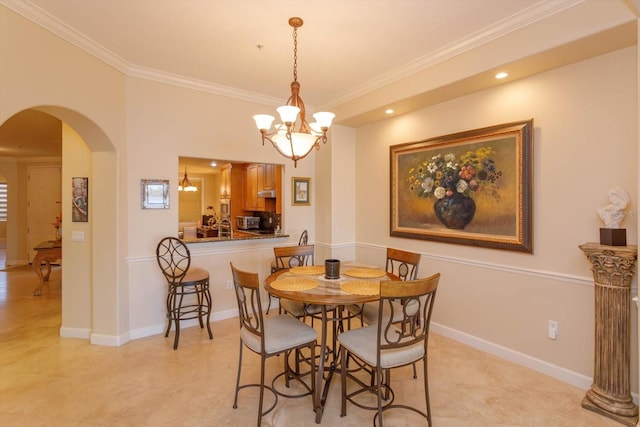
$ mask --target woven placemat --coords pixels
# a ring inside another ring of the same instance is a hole
[[[385,271],[379,269],[369,268],[352,268],[344,271],[343,275],[358,278],[375,278],[382,277],[386,275]]]
[[[290,273],[300,275],[316,275],[324,273],[325,269],[323,265],[315,265],[311,266],[302,266],[294,267],[289,270]]]
[[[350,281],[346,282],[341,285],[341,289],[352,294],[363,295],[379,295],[380,291],[380,281],[363,281]]]
[[[300,291],[312,289],[318,286],[318,282],[314,280],[301,277],[291,277],[289,278],[281,278],[276,280],[271,283],[271,286],[273,289],[285,291]]]

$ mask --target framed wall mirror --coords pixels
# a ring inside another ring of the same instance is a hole
[[[141,205],[142,209],[169,209],[169,180],[151,179],[141,179]]]

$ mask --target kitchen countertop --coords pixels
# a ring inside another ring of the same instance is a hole
[[[276,235],[275,233],[267,234],[262,234],[255,232],[240,230],[233,230],[233,237],[210,237],[190,239],[181,239],[185,243],[207,243],[211,242],[232,241],[250,240],[267,239],[289,237],[289,235],[285,233],[280,234]]]

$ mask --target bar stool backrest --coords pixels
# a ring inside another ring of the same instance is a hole
[[[159,266],[168,283],[171,284],[180,283],[186,275],[191,265],[191,261],[190,252],[187,246],[180,240],[174,237],[164,237],[158,244],[156,250],[156,257]]]

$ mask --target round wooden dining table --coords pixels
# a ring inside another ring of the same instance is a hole
[[[314,410],[316,414],[316,422],[320,424],[325,404],[331,379],[338,363],[336,359],[339,354],[336,344],[336,336],[338,327],[342,327],[342,321],[346,319],[343,315],[345,306],[355,304],[362,304],[379,300],[379,285],[377,294],[371,294],[371,286],[376,284],[383,280],[400,280],[396,275],[374,268],[368,268],[355,265],[345,264],[338,279],[326,279],[324,273],[324,266],[297,267],[292,269],[281,270],[273,273],[265,279],[265,288],[268,293],[279,298],[292,300],[307,304],[313,304],[321,307],[321,319],[320,352],[318,361],[328,360],[327,351],[332,353],[331,361],[327,367],[324,363],[318,363],[316,378],[316,389],[314,405]],[[328,325],[331,321],[332,327],[334,348],[328,347]],[[330,318],[329,312],[334,313]]]

